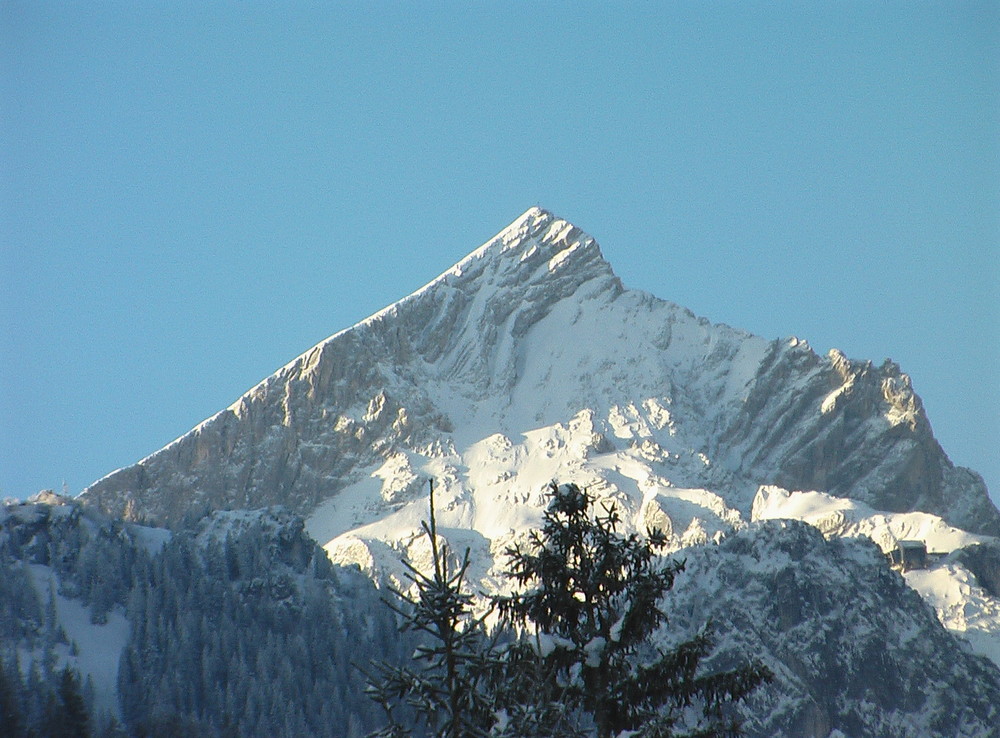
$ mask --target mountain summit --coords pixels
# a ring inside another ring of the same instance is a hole
[[[774,673],[775,681],[739,708],[750,736],[995,736],[1000,700],[1000,518],[977,474],[953,465],[933,437],[922,403],[898,365],[851,360],[835,349],[822,357],[800,339],[767,340],[695,316],[680,306],[623,286],[586,232],[542,209],[531,209],[479,249],[415,293],[315,346],[169,446],[92,484],[81,500],[116,517],[171,526],[174,533],[106,518],[75,503],[38,500],[0,515],[1,582],[43,574],[34,587],[43,598],[58,576],[99,606],[92,617],[115,624],[118,640],[83,630],[81,666],[95,653],[127,671],[93,676],[109,698],[117,692],[125,724],[186,710],[218,727],[242,714],[247,735],[342,735],[361,735],[377,725],[358,680],[342,669],[361,642],[366,653],[404,659],[414,646],[371,624],[378,594],[371,580],[406,586],[404,562],[426,572],[432,553],[420,523],[428,516],[427,478],[435,479],[436,530],[453,551],[469,551],[468,587],[484,595],[511,591],[504,553],[540,527],[550,481],[574,482],[618,515],[618,533],[643,535],[655,528],[688,565],[663,603],[669,624],[653,634],[658,649],[695,636],[710,618],[717,638],[711,669],[758,659]],[[38,628],[17,625],[9,641],[24,645]],[[206,706],[188,698],[190,684],[207,686]],[[134,589],[94,587],[94,582],[134,582]],[[257,712],[232,706],[244,694]]]
[[[350,490],[376,485],[376,504],[363,519],[395,511],[420,490],[419,478],[433,473],[473,519],[478,495],[489,487],[491,499],[525,495],[553,477],[598,485],[640,507],[644,499],[671,489],[710,489],[723,507],[747,515],[760,485],[827,492],[891,512],[925,511],[972,532],[1000,535],[1000,517],[977,474],[953,466],[932,435],[922,404],[898,366],[851,360],[836,350],[823,357],[797,339],[768,341],[694,316],[684,308],[623,286],[589,234],[544,210],[533,207],[481,247],[415,293],[320,343],[257,385],[232,405],[161,450],[90,485],[82,499],[109,512],[171,524],[212,509],[253,508],[280,503],[306,515]],[[484,480],[481,468],[501,478]]]

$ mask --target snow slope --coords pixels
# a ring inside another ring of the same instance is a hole
[[[680,306],[622,286],[591,236],[549,213],[534,207],[486,244],[417,292],[316,346],[249,391],[233,405],[158,452],[93,484],[82,497],[108,511],[175,524],[194,511],[284,504],[306,515],[401,455],[407,457],[411,474],[424,466],[454,468],[457,479],[475,445],[500,433],[519,454],[524,488],[535,488],[537,475],[572,474],[584,467],[611,485],[624,476],[629,495],[667,486],[711,489],[746,516],[760,484],[825,491],[890,511],[924,510],[972,532],[1000,534],[1000,516],[975,473],[955,468],[935,441],[918,397],[896,365],[850,361],[836,350],[821,358],[800,340],[769,341],[696,317]],[[548,453],[562,442],[576,449],[575,457]],[[472,495],[484,481],[471,477]],[[384,500],[386,512],[403,499]]]
[[[117,686],[119,659],[129,636],[129,625],[121,608],[116,608],[108,614],[107,622],[103,624],[92,624],[90,608],[77,599],[68,598],[58,594],[59,584],[58,576],[50,567],[33,564],[30,568],[32,582],[40,599],[44,602],[53,593],[56,611],[57,625],[65,632],[70,644],[60,646],[57,650],[59,658],[56,668],[68,666],[78,672],[84,681],[89,679],[94,691],[94,707],[98,714],[107,715],[120,719],[117,695]]]
[[[988,536],[972,534],[945,523],[940,517],[923,512],[891,513],[875,510],[863,503],[814,491],[792,492],[772,486],[760,488],[754,500],[751,515],[751,520],[780,519],[797,519],[811,524],[827,536],[851,537],[864,536],[872,539],[886,553],[894,549],[900,540],[919,540],[924,542],[929,552],[950,553],[962,547],[991,540]]]
[[[1000,600],[984,590],[969,571],[959,563],[953,561],[925,570],[912,570],[904,574],[907,583],[921,595],[927,603],[933,607],[944,626],[967,641],[975,652],[987,657],[1000,667]]]
[[[936,612],[940,621],[946,628],[967,641],[975,652],[987,657],[1000,667],[1000,599],[990,594],[976,579],[955,554],[965,547],[987,542],[997,543],[997,539],[968,533],[945,523],[940,517],[921,512],[889,513],[873,510],[862,503],[817,492],[792,492],[774,487],[762,487],[755,498],[752,511],[752,520],[794,519],[808,523],[830,538],[865,537],[875,542],[884,553],[888,553],[902,540],[918,540],[924,542],[928,551],[939,555],[948,554],[943,560],[932,559],[929,569],[910,570],[904,574],[905,580]]]
[[[20,583],[19,590],[11,594],[0,630],[0,656],[6,646],[14,646],[23,675],[29,673],[33,665],[44,673],[68,667],[80,674],[81,684],[93,690],[93,710],[97,718],[120,717],[117,690],[119,659],[131,631],[123,607],[132,572],[121,569],[123,561],[136,561],[127,551],[140,545],[146,551],[161,544],[170,535],[167,531],[136,527],[127,529],[92,512],[84,512],[76,502],[45,491],[26,501],[0,508],[0,575]]]
[[[797,338],[771,341],[697,317],[680,306],[623,286],[589,235],[544,210],[532,208],[476,251],[413,294],[319,344],[255,386],[236,402],[163,449],[92,484],[81,499],[112,514],[177,526],[212,510],[243,510],[281,504],[306,517],[306,529],[336,563],[358,565],[375,579],[401,580],[403,559],[421,567],[430,554],[419,524],[428,514],[427,479],[435,480],[438,529],[455,551],[472,551],[470,575],[486,593],[502,589],[505,549],[540,522],[548,481],[574,481],[623,512],[625,532],[660,528],[674,551],[699,552],[752,533],[773,518],[799,518],[836,540],[866,535],[886,550],[901,538],[921,538],[931,550],[952,551],[1000,534],[1000,517],[977,474],[953,465],[934,438],[919,398],[899,366],[851,360],[835,349],[822,357]],[[952,561],[948,570],[907,577],[951,630],[963,632],[980,653],[996,657],[996,603]],[[932,708],[919,718],[907,707],[886,735],[933,723]],[[848,714],[861,721],[856,709],[826,705],[825,716]],[[958,647],[942,639],[940,650]]]

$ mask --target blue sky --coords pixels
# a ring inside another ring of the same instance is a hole
[[[167,444],[316,342],[422,286],[534,204],[542,205],[590,232],[625,283],[686,306],[701,315],[771,338],[797,335],[822,353],[835,346],[854,358],[895,359],[910,376],[951,459],[980,471],[1000,500],[1000,16],[995,3],[678,3],[432,3],[418,10],[405,3],[0,2],[0,496],[22,496],[65,484],[73,492]]]

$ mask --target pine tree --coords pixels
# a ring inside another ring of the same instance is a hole
[[[649,660],[643,653],[649,650],[649,638],[666,620],[658,604],[683,568],[683,562],[665,562],[658,554],[666,542],[658,531],[650,531],[647,538],[617,533],[620,518],[615,507],[606,504],[595,514],[591,496],[574,484],[553,485],[542,529],[531,534],[528,545],[508,548],[509,574],[524,590],[495,601],[504,620],[524,633],[535,633],[535,647],[524,639],[516,652],[522,664],[561,688],[557,703],[590,715],[597,738],[609,738],[627,730],[641,736],[674,736],[680,710],[700,704],[704,719],[697,736],[739,735],[738,723],[724,719],[725,706],[742,699],[771,676],[767,668],[756,664],[710,675],[699,674],[702,659],[710,653],[713,645],[707,632]],[[532,708],[520,712],[538,722],[564,715],[552,704],[552,687],[547,691],[534,689],[537,698]]]
[[[379,664],[376,676],[369,676],[369,696],[384,708],[389,725],[372,736],[394,738],[413,734],[415,726],[399,719],[398,708],[408,704],[434,737],[490,736],[494,738],[610,738],[623,734],[653,738],[681,736],[680,715],[700,706],[702,719],[688,735],[703,738],[739,736],[739,724],[726,714],[729,706],[745,698],[772,675],[758,663],[705,675],[701,663],[713,650],[708,630],[666,652],[655,648],[651,638],[667,619],[659,604],[685,566],[660,556],[666,540],[657,530],[644,536],[618,534],[620,517],[612,505],[595,512],[592,497],[575,485],[553,485],[542,529],[532,533],[526,545],[508,548],[509,576],[521,591],[492,600],[502,619],[488,639],[482,620],[473,615],[473,599],[466,589],[468,550],[458,566],[451,565],[447,547],[438,544],[431,485],[431,515],[423,527],[431,542],[433,571],[427,575],[405,562],[415,595],[393,590],[399,601],[387,603],[403,618],[402,629],[415,631],[430,639],[416,651],[417,668]]]
[[[430,480],[430,521],[421,523],[431,545],[432,571],[426,574],[405,561],[406,577],[417,590],[414,595],[392,588],[398,601],[385,601],[402,619],[402,632],[411,631],[424,638],[414,654],[417,667],[395,666],[383,662],[376,666],[377,675],[368,674],[368,695],[384,709],[389,725],[370,735],[380,738],[397,738],[412,735],[412,728],[399,721],[398,710],[401,703],[410,707],[432,735],[441,738],[471,738],[488,735],[495,718],[486,686],[492,665],[491,658],[493,651],[484,634],[483,616],[474,616],[472,595],[466,590],[465,578],[470,561],[468,549],[457,566],[452,562],[449,548],[439,543],[433,504],[433,484]]]
[[[10,666],[2,653],[0,654],[0,727],[5,735],[11,738],[21,738],[26,732],[26,723],[21,704],[22,681],[16,659]]]
[[[59,683],[58,694],[63,716],[63,725],[64,729],[61,734],[67,738],[85,738],[90,735],[89,718],[78,675],[66,666],[62,672]]]
[[[66,666],[59,674],[58,685],[47,693],[44,714],[40,723],[40,732],[44,735],[71,738],[86,738],[90,736],[89,717],[82,693],[78,675]]]

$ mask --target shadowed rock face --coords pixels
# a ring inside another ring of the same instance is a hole
[[[131,467],[114,472],[85,490],[83,500],[110,513],[175,525],[210,510],[285,505],[304,515],[401,451],[442,458],[498,431],[512,437],[546,424],[565,423],[586,408],[602,419],[622,407],[661,397],[670,407],[670,441],[687,450],[670,469],[672,485],[711,488],[745,511],[758,484],[827,491],[891,511],[925,510],[973,532],[1000,534],[1000,517],[977,474],[953,466],[933,437],[919,399],[898,367],[851,361],[836,351],[822,358],[800,341],[767,341],[699,318],[675,305],[623,287],[589,235],[543,210],[532,209],[484,246],[418,292],[311,349],[183,437]],[[610,436],[596,453],[627,447],[627,441]]]
[[[982,543],[965,547],[960,553],[958,558],[975,577],[979,585],[995,598],[1000,598],[1000,543]]]
[[[1000,519],[981,478],[972,471],[954,467],[933,436],[920,399],[912,390],[909,377],[890,361],[877,368],[870,362],[851,361],[835,350],[825,360],[801,342],[774,343],[759,369],[746,401],[719,442],[741,473],[757,479],[769,478],[786,489],[819,490],[862,501],[878,509],[894,512],[918,510],[935,514],[965,530],[992,535],[1000,535]]]
[[[709,669],[759,657],[776,673],[774,683],[757,691],[743,708],[748,736],[826,738],[835,729],[845,735],[912,736],[991,736],[1000,722],[1000,672],[993,663],[972,654],[959,640],[940,627],[933,613],[897,573],[890,570],[877,546],[864,539],[825,539],[815,528],[797,521],[766,521],[730,535],[719,546],[689,549],[686,567],[666,601],[671,633],[676,639],[697,630],[710,618],[719,638]]]

